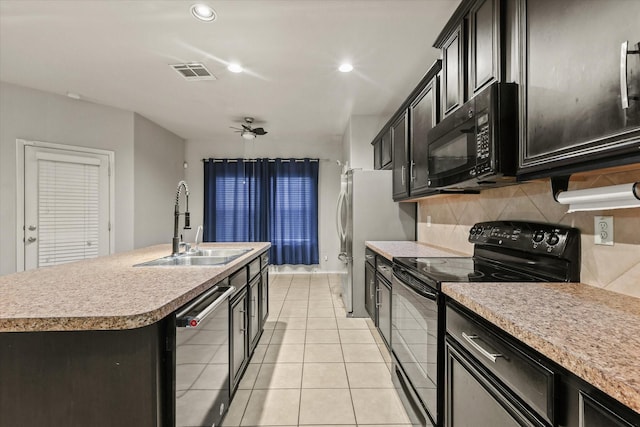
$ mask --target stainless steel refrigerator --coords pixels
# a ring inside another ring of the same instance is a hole
[[[416,225],[415,220],[416,208],[415,203],[397,203],[392,200],[392,170],[371,170],[351,169],[342,175],[340,193],[337,205],[337,228],[340,241],[340,252],[339,257],[345,265],[346,273],[342,278],[342,297],[349,317],[366,317],[364,289],[365,285],[365,241],[415,240]]]

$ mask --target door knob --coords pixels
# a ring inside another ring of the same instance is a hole
[[[28,228],[28,230],[33,231],[37,230],[36,229],[36,226],[32,225],[31,224]]]
[[[26,240],[30,243],[32,243],[36,241],[37,239],[34,237],[30,237]]]

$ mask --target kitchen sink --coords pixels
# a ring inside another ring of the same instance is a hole
[[[246,253],[252,250],[252,248],[214,248],[210,249],[198,249],[194,251],[188,253],[188,256],[214,257],[218,256],[223,257],[237,257]]]
[[[169,256],[134,265],[134,267],[155,266],[210,266],[223,265],[228,263],[248,252],[253,248],[215,248],[213,249],[199,249],[192,252],[182,254],[175,256]]]

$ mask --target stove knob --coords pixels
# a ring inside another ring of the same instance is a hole
[[[543,241],[544,239],[544,232],[542,231],[536,231],[533,236],[533,240],[534,242],[539,243]]]
[[[559,241],[560,239],[557,233],[551,233],[547,240],[547,244],[551,246],[552,246],[556,245]]]

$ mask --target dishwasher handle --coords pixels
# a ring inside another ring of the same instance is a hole
[[[215,310],[219,306],[226,301],[229,296],[236,291],[236,286],[231,286],[212,302],[194,316],[188,316],[187,314],[196,306],[208,298],[214,293],[219,291],[219,287],[215,286],[211,291],[207,292],[176,314],[176,321],[179,327],[195,328],[203,320]]]

